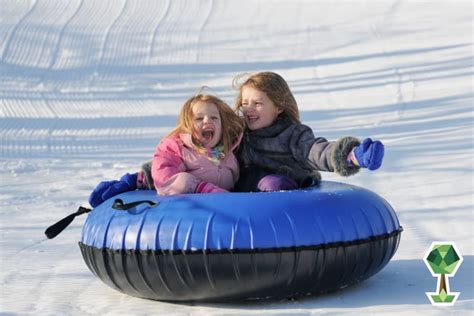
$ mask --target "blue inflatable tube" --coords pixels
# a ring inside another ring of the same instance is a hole
[[[92,211],[84,224],[80,246],[84,259],[90,270],[111,287],[133,296],[168,301],[218,301],[275,297],[287,297],[328,292],[356,283],[373,275],[386,265],[397,249],[402,229],[392,207],[378,195],[368,190],[350,185],[325,181],[319,186],[301,190],[261,193],[192,194],[161,197],[153,191],[137,191],[125,193],[103,203]]]

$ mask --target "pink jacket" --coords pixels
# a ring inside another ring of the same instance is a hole
[[[203,181],[212,183],[226,190],[232,190],[239,176],[239,169],[238,162],[232,151],[238,146],[239,142],[233,146],[232,150],[224,159],[219,162],[212,161],[207,156],[202,154],[197,151],[190,134],[179,134],[168,137],[157,146],[152,162],[152,175],[155,187],[159,195],[168,195],[186,193],[194,193],[198,184]]]

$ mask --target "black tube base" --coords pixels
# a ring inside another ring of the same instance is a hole
[[[375,274],[385,266],[394,254],[400,241],[401,229],[393,233],[365,240],[337,243],[319,246],[248,250],[188,251],[148,251],[99,249],[79,243],[84,260],[91,271],[111,287],[127,294],[138,297],[157,300],[181,302],[203,301],[214,302],[221,302],[238,300],[294,297],[329,292],[357,283]]]

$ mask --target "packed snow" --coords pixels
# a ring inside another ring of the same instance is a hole
[[[473,4],[469,1],[254,1],[108,0],[28,1],[0,0],[0,250],[0,315],[117,315],[212,315],[427,314],[473,314],[474,301],[473,82]],[[85,216],[76,219],[57,239],[47,240],[44,235],[45,228],[87,203],[87,196],[98,182],[120,177],[124,173],[138,170],[141,163],[150,159],[157,142],[175,125],[180,106],[203,85],[232,105],[235,95],[231,80],[241,72],[276,71],[287,80],[298,101],[303,122],[313,128],[315,134],[333,140],[348,135],[381,139],[387,148],[383,167],[375,172],[364,170],[354,177],[342,178],[332,174],[322,174],[325,179],[351,183],[377,192],[394,207],[404,229],[400,246],[392,261],[377,275],[359,284],[331,294],[288,300],[219,304],[173,304],[130,297],[108,287],[87,269],[77,245]],[[436,291],[437,279],[431,276],[422,259],[432,241],[455,241],[465,260],[456,275],[449,279],[451,290],[462,293],[453,307],[433,307],[424,293]]]

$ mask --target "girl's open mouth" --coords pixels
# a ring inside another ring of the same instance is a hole
[[[212,140],[212,139],[214,135],[214,130],[212,129],[204,129],[203,131],[202,129],[201,135],[204,140],[208,141]]]
[[[250,123],[252,123],[258,120],[259,117],[257,116],[251,116],[247,115],[246,118],[246,120]]]

